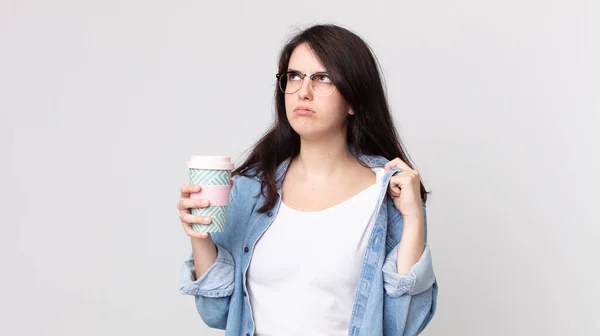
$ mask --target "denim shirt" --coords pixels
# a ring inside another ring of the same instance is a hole
[[[373,216],[374,224],[363,259],[348,332],[350,336],[377,336],[417,335],[425,328],[435,313],[437,294],[437,282],[433,271],[431,255],[427,242],[419,260],[406,275],[397,274],[397,255],[403,228],[402,216],[387,193],[387,186],[393,173],[401,170],[394,168],[385,174],[378,202],[377,214]],[[256,212],[266,200],[260,193],[261,175],[255,177],[235,176],[226,217],[225,231],[211,234],[217,249],[217,260],[200,278],[196,279],[192,253],[183,264],[180,285],[180,293],[194,296],[197,312],[209,327],[226,330],[225,336],[253,336],[255,329],[246,283],[246,275],[256,243],[273,221],[281,203],[281,183],[291,160],[287,159],[276,168],[276,180],[278,198],[274,208],[264,213]],[[389,161],[382,157],[356,154],[351,147],[351,152],[361,161],[371,168],[382,167]],[[423,203],[425,218],[425,238],[427,235],[427,222],[426,207]]]

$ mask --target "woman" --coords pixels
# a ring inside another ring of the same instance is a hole
[[[185,231],[191,238],[193,253],[184,263],[180,292],[194,296],[198,312],[208,326],[226,330],[226,335],[416,335],[429,323],[435,311],[437,287],[426,237],[425,190],[416,171],[412,169],[394,127],[375,59],[366,43],[352,32],[334,25],[317,25],[300,32],[282,50],[277,74],[276,103],[277,116],[274,125],[254,147],[248,158],[233,173],[233,184],[224,232],[209,234],[192,231],[192,223],[209,223],[211,219],[192,216],[189,209],[207,206],[206,201],[189,199],[189,193],[200,191],[201,185],[183,185],[178,206]]]

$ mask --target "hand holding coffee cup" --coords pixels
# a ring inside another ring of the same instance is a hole
[[[193,225],[207,225],[211,223],[211,216],[196,216],[191,213],[191,209],[198,208],[208,207],[210,203],[208,199],[191,199],[189,194],[193,193],[200,192],[202,186],[193,184],[185,184],[181,186],[181,195],[177,207],[180,212],[180,219],[187,235],[193,238],[207,238],[210,234],[203,232],[194,231]]]
[[[214,156],[192,156],[188,163],[190,184],[182,187],[181,198],[179,207],[181,214],[182,222],[186,228],[186,234],[190,228],[192,230],[187,235],[205,238],[208,235],[200,235],[196,233],[223,232],[225,223],[228,203],[232,184],[231,177],[231,172],[233,168],[233,164],[229,157]]]

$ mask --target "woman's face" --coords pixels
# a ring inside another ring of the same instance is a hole
[[[302,137],[306,139],[313,139],[326,138],[337,134],[345,136],[344,131],[344,125],[348,114],[354,114],[350,107],[336,88],[331,95],[325,96],[320,96],[313,91],[309,76],[307,76],[301,81],[301,85],[297,92],[289,94],[285,94],[285,104],[287,117],[293,129]],[[307,44],[300,44],[293,52],[290,58],[287,71],[297,71],[304,74],[312,74],[316,72],[328,72],[321,63],[315,56]],[[325,84],[329,78],[322,77],[318,77],[318,80]]]

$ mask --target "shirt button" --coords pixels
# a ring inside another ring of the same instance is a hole
[[[243,296],[246,297],[247,296],[246,292],[243,292]]]
[[[267,215],[268,217],[272,217],[272,212],[270,211],[266,213],[268,214]]]
[[[244,247],[244,252],[247,253],[249,252],[249,248],[248,247]]]
[[[246,333],[246,336],[250,336],[250,334],[248,333]]]

